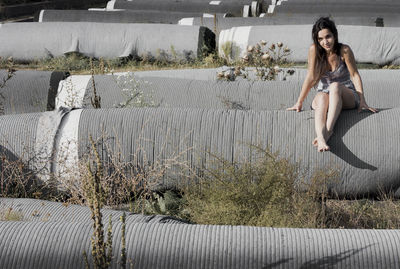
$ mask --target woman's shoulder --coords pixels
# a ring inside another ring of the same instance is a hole
[[[350,46],[346,44],[340,43],[340,50],[341,56],[343,56],[349,52],[351,51],[351,50]]]
[[[315,44],[313,44],[311,45],[310,46],[308,51],[309,55],[311,55],[316,56],[317,52],[317,49]]]
[[[316,51],[316,46],[314,43],[310,45],[309,50],[310,51]]]

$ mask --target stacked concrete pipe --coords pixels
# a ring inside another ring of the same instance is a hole
[[[104,4],[105,5],[107,1],[103,0],[92,0],[83,2],[79,0],[49,0],[47,1],[5,1],[0,9],[0,19],[12,19],[17,17],[26,16],[33,16],[34,14],[42,9],[58,8],[62,9],[71,8],[81,8],[86,7],[92,5]]]
[[[110,11],[86,10],[41,10],[37,15],[34,20],[40,22],[88,22],[111,23],[162,23],[177,24],[181,18],[192,16],[204,16],[201,12],[186,13],[182,12],[169,12],[154,10],[125,10],[109,12]],[[223,17],[223,15],[219,15],[218,17]]]
[[[313,2],[305,1],[299,0],[301,1],[286,1],[279,5],[275,7],[274,13],[283,13],[292,14],[303,13],[314,14],[330,12],[334,14],[340,13],[341,14],[350,16],[355,15],[357,16],[361,14],[368,14],[377,16],[381,16],[390,14],[394,15],[399,10],[400,6],[398,2],[387,2],[365,1],[332,1],[334,0]]]
[[[204,169],[210,167],[213,153],[229,161],[252,161],[252,153],[248,145],[254,144],[271,147],[272,151],[280,151],[281,155],[294,162],[299,162],[308,173],[307,181],[315,170],[329,167],[338,171],[338,177],[329,184],[330,191],[341,196],[360,196],[377,193],[381,191],[396,191],[399,187],[400,156],[398,134],[400,130],[397,126],[392,124],[400,115],[400,110],[396,108],[383,110],[376,114],[344,111],[338,121],[335,129],[335,133],[330,140],[331,151],[321,154],[310,144],[315,135],[314,130],[313,111],[298,113],[283,111],[258,111],[163,108],[137,108],[135,109],[100,109],[73,110],[69,113],[51,112],[40,114],[27,114],[4,116],[0,118],[2,134],[1,147],[10,152],[17,158],[28,155],[20,145],[23,140],[30,141],[33,151],[30,156],[39,155],[32,160],[31,167],[42,171],[38,176],[43,182],[49,179],[49,172],[65,178],[79,176],[77,168],[91,150],[90,135],[96,141],[104,141],[96,146],[105,164],[116,154],[120,154],[120,161],[134,163],[141,167],[158,163],[162,165],[172,165],[165,177],[157,179],[150,185],[155,189],[176,188],[187,183],[184,170],[174,164],[185,164],[194,169]]]
[[[296,101],[299,95],[304,77],[304,72],[299,71],[297,77],[289,78],[285,81],[251,81],[244,79],[237,79],[237,81],[216,81],[216,72],[212,73],[214,80],[190,79],[178,79],[180,71],[170,72],[170,76],[152,77],[151,71],[133,74],[129,73],[122,75],[99,75],[94,77],[97,93],[101,98],[101,108],[115,108],[123,106],[127,107],[138,106],[132,99],[129,103],[130,94],[140,94],[137,98],[145,106],[193,108],[206,109],[231,109],[254,110],[282,110],[293,105]],[[400,107],[400,91],[398,90],[399,72],[395,70],[387,72],[375,70],[364,70],[361,74],[364,84],[365,96],[371,106],[382,108]],[[92,108],[91,101],[94,97],[93,85],[91,76],[84,76],[76,75],[68,78],[60,83],[56,100],[56,107]],[[304,108],[308,110],[314,94],[313,90],[304,102]],[[131,82],[132,78],[136,83]]]
[[[47,23],[8,23],[0,26],[0,57],[6,58],[12,56],[15,61],[26,62],[44,58],[62,56],[68,53],[79,53],[87,56],[99,58],[112,59],[131,56],[163,58],[181,60],[196,59],[205,53],[213,51],[215,47],[215,37],[211,30],[204,27],[171,25],[167,24],[140,24],[65,22]]]
[[[234,59],[238,59],[246,53],[248,45],[254,45],[262,40],[269,41],[269,44],[279,42],[283,42],[283,44],[291,49],[291,53],[288,57],[288,61],[301,62],[307,62],[308,49],[312,42],[311,35],[312,25],[293,25],[289,27],[281,25],[270,25],[268,26],[258,26],[236,27],[221,31],[219,37],[219,54],[223,56],[225,53],[222,48],[228,44],[231,46],[231,55],[227,55]],[[357,63],[372,63],[381,65],[390,64],[400,64],[400,42],[397,37],[400,35],[400,28],[386,27],[351,26],[338,25],[339,41],[340,42],[350,45],[355,55]]]
[[[132,263],[134,268],[148,269],[153,268],[228,268],[293,268],[399,268],[400,262],[398,254],[400,235],[398,230],[343,230],[271,228],[255,227],[176,224],[165,224],[127,223],[126,228],[126,251],[128,264]],[[33,269],[58,268],[86,268],[82,252],[90,253],[90,239],[93,231],[90,223],[40,222],[0,222],[0,267],[5,268],[29,268]],[[116,222],[113,226],[113,257],[111,268],[121,268],[121,224]],[[93,258],[88,254],[90,264]]]
[[[377,16],[358,16],[336,15],[326,12],[328,13],[322,13],[318,15],[312,14],[295,14],[289,15],[285,14],[283,15],[278,13],[272,16],[268,16],[255,18],[242,18],[236,17],[218,18],[188,17],[180,19],[178,23],[181,25],[195,25],[204,26],[214,31],[218,34],[219,31],[229,29],[233,27],[246,26],[269,25],[288,25],[285,27],[290,27],[290,25],[309,24],[313,24],[320,16],[329,16],[334,20],[337,25],[351,25],[374,26],[380,26],[379,21]],[[391,25],[394,26],[400,26],[400,19],[398,25]]]
[[[88,223],[92,223],[91,213],[90,209],[85,206],[35,199],[21,198],[0,198],[0,213],[2,216],[9,215],[19,216],[20,221],[31,222],[62,222],[77,223],[81,222]],[[128,211],[106,209],[102,209],[101,212],[103,217],[104,223],[108,222],[110,216],[112,223],[120,222],[120,218],[125,212],[126,218],[126,223],[188,223],[173,217],[160,215],[152,215],[134,214]]]
[[[218,80],[217,74],[220,72],[224,72],[230,69],[230,67],[225,66],[217,68],[195,69],[181,69],[159,70],[142,71],[138,71],[131,73],[134,77],[139,78],[145,79],[149,77],[166,78],[186,79],[199,80],[210,80],[208,81]],[[393,69],[358,69],[363,81],[371,81],[375,80],[388,81],[400,81],[400,74],[399,70]],[[289,68],[295,71],[293,75],[288,76],[287,75],[285,79],[289,81],[299,81],[303,82],[307,73],[307,69],[303,68]],[[129,72],[123,72],[121,73],[115,73],[115,75],[129,76]],[[277,75],[279,75],[277,80],[282,81],[283,79],[284,72]],[[250,76],[254,70],[249,68],[248,72]],[[241,77],[236,77],[237,80],[241,79]],[[281,68],[285,71],[289,69]]]
[[[0,19],[2,20],[19,17],[24,16],[30,16],[32,15],[39,10],[46,8],[50,8],[51,7],[53,3],[50,1],[42,1],[40,2],[26,3],[6,5],[0,7]]]
[[[268,16],[280,18],[300,17],[301,18],[306,17],[317,18],[321,16],[327,16],[332,17],[336,20],[337,17],[347,17],[345,20],[347,25],[356,25],[359,20],[363,18],[366,22],[367,17],[375,22],[376,26],[395,27],[400,26],[400,21],[397,15],[400,10],[400,6],[398,2],[389,0],[381,1],[360,0],[358,1],[341,1],[326,0],[322,1],[306,0],[295,0],[293,1],[283,1],[278,5],[271,5],[269,11]],[[299,22],[304,23],[309,23],[302,20]]]
[[[154,10],[188,12],[197,12],[213,14],[216,13],[228,13],[234,16],[258,16],[261,10],[260,1],[243,0],[225,1],[185,1],[178,2],[171,0],[168,1],[152,0],[124,1],[118,1],[112,0],[107,3],[107,10],[120,9],[149,10]]]
[[[22,70],[13,72],[11,74],[6,70],[0,70],[0,80],[3,85],[0,91],[1,95],[0,103],[1,107],[0,114],[13,114],[37,112],[42,112],[55,109],[55,100],[60,81],[66,78],[69,74],[65,72],[39,71]]]

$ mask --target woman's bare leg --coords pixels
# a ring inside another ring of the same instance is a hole
[[[326,123],[327,119],[327,113],[329,105],[329,97],[328,93],[318,92],[314,99],[312,103],[312,106],[315,111],[315,123],[316,141],[315,139],[316,143],[319,152],[329,150],[329,146],[327,145],[325,137],[326,137],[327,133]]]
[[[327,115],[326,127],[328,136],[326,141],[328,141],[329,137],[332,135],[334,126],[340,113],[344,109],[350,109],[355,108],[355,99],[352,90],[338,83],[332,83],[329,87],[329,105]]]
[[[319,100],[324,99],[317,95],[325,93],[317,93],[312,105],[315,110],[315,127],[317,135],[313,142],[314,145],[318,147],[318,151],[325,151],[330,149],[327,143],[333,133],[333,129],[337,119],[342,109],[351,109],[355,108],[355,99],[352,90],[338,83],[332,83],[329,87],[329,92],[328,99],[327,103],[328,105],[324,115],[325,115],[325,118],[320,113],[324,112],[317,109],[319,105],[320,106],[325,107],[326,100]],[[321,119],[325,119],[324,123],[321,125]],[[321,140],[321,132],[324,138]]]

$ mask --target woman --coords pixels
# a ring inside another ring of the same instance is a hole
[[[326,17],[321,17],[313,26],[312,32],[313,44],[309,47],[308,60],[308,68],[306,77],[302,87],[301,92],[295,105],[286,110],[301,111],[303,102],[307,96],[311,88],[319,82],[317,86],[317,93],[312,103],[312,109],[315,110],[315,125],[316,137],[313,142],[319,152],[326,151],[330,149],[327,142],[332,134],[335,123],[342,109],[351,109],[358,108],[358,111],[365,109],[369,110],[375,113],[377,110],[368,106],[364,98],[362,81],[357,69],[353,53],[349,46],[338,42],[338,35],[336,27],[333,21]]]

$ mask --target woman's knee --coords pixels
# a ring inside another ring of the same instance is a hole
[[[313,110],[314,109],[324,109],[328,107],[329,102],[329,98],[328,94],[324,93],[318,93],[315,97],[312,103]]]
[[[330,84],[328,88],[329,89],[329,93],[333,95],[341,95],[342,91],[342,87],[341,87],[340,83],[336,82],[334,82]]]

